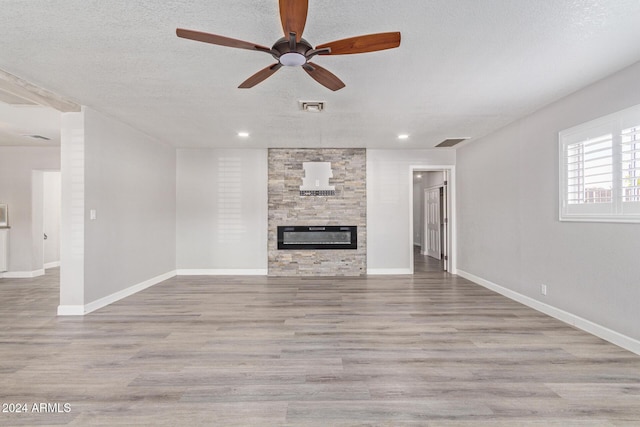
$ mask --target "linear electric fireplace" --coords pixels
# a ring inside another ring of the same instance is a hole
[[[314,250],[337,249],[357,249],[357,226],[277,226],[278,245],[278,249],[295,249]]]

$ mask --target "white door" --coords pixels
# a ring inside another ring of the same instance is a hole
[[[448,208],[447,189],[447,180],[445,180],[445,186],[441,187],[441,211],[442,215],[440,219],[441,221],[441,252],[444,257],[445,261],[443,264],[444,271],[449,271],[448,260],[448,228],[448,213],[447,206]]]
[[[43,240],[43,263],[45,269],[58,266],[60,261],[60,229],[61,207],[61,176],[60,172],[50,172],[48,171],[43,173]]]
[[[425,190],[424,198],[425,226],[424,228],[425,232],[426,254],[431,257],[438,259],[441,259],[441,232],[440,209],[440,187]]]

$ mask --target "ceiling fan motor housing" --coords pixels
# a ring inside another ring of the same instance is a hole
[[[306,64],[306,54],[313,49],[310,43],[304,39],[293,43],[291,41],[291,39],[283,37],[276,41],[272,48],[272,54],[282,65],[289,66],[296,66]],[[292,50],[292,43],[294,45]]]

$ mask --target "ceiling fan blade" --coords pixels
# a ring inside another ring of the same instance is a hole
[[[289,37],[292,32],[296,34],[296,41],[299,42],[302,36],[306,21],[308,10],[308,0],[279,0],[280,17],[285,37]]]
[[[259,71],[250,77],[241,84],[238,88],[251,88],[260,83],[272,75],[282,67],[281,63],[276,63],[265,68]]]
[[[316,50],[327,48],[331,49],[330,53],[321,52],[320,55],[333,55],[350,54],[363,53],[395,48],[400,45],[401,37],[400,32],[390,32],[386,33],[381,33],[358,36],[326,43],[316,47]]]
[[[322,67],[314,63],[309,62],[302,67],[314,80],[333,91],[336,91],[346,86],[339,78],[329,71]]]
[[[176,31],[177,36],[183,38],[208,43],[223,46],[253,50],[262,51],[270,53],[271,49],[267,47],[244,41],[208,33],[197,31],[178,28]]]

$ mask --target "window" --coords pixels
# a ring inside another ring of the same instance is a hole
[[[623,202],[640,202],[640,125],[623,130],[621,136],[622,175],[622,196]]]
[[[560,220],[580,221],[640,222],[640,105],[566,130],[559,133],[560,157]]]

